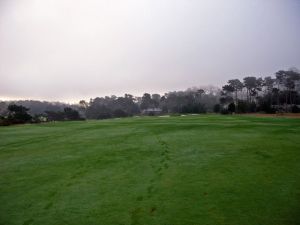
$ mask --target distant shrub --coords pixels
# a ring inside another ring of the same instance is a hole
[[[257,107],[255,102],[250,102],[252,103],[247,104],[247,112],[253,113],[257,111]]]
[[[7,121],[9,120],[6,120],[6,118],[2,116],[0,116],[0,126],[7,126],[11,124]]]
[[[27,113],[29,109],[23,106],[19,105],[12,104],[8,106],[8,116],[3,119],[4,120],[4,124],[8,125],[13,124],[22,124],[31,122],[32,117]]]
[[[235,112],[235,108],[236,108],[234,103],[233,102],[229,104],[228,107],[228,112],[230,113],[234,113]]]
[[[219,104],[215,104],[213,110],[215,113],[219,113],[221,110],[221,105]]]
[[[300,109],[297,105],[293,105],[291,108],[291,112],[294,113],[300,113]]]
[[[222,109],[221,109],[220,113],[225,115],[228,114],[229,114],[229,113],[228,109],[224,108]]]
[[[239,113],[246,113],[247,111],[247,102],[242,100],[239,100],[236,108],[236,112]]]
[[[128,115],[124,110],[120,109],[116,109],[115,111],[114,109],[113,116],[116,117],[127,117]]]
[[[59,112],[51,111],[46,111],[46,117],[48,121],[71,121],[80,120],[84,120],[80,115],[78,111],[73,109],[69,107],[64,108],[64,111],[57,111]]]
[[[260,111],[271,114],[276,113],[276,109],[273,107],[272,106],[269,102],[265,101],[261,101],[263,102],[260,102],[260,104],[258,108],[258,111]]]

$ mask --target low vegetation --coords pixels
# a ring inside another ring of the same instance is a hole
[[[34,124],[6,127],[0,127],[0,224],[10,225],[95,224],[115,225],[160,224],[172,225],[193,224],[215,225],[222,224],[270,224],[293,225],[299,224],[300,162],[299,148],[300,142],[300,119],[262,118],[242,116],[223,116],[201,115],[203,116],[153,117],[138,117],[132,118],[55,123]]]

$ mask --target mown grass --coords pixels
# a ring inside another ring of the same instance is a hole
[[[18,224],[23,225],[99,224],[110,225],[126,224],[131,225],[144,224],[163,225],[216,225],[220,224],[237,225],[275,225],[300,224],[300,119],[262,118],[235,116],[218,116],[205,115],[195,116],[161,118],[157,117],[146,117],[97,121],[47,123],[47,124],[0,127],[0,225]]]

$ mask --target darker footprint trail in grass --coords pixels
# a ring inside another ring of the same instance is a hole
[[[48,202],[44,207],[43,209],[45,210],[49,210],[54,206],[55,206],[56,199],[59,194],[67,188],[78,183],[78,180],[82,178],[86,173],[88,173],[92,166],[86,161],[79,162],[73,173],[68,176],[66,180],[58,187],[49,192],[48,197],[49,201]]]
[[[262,118],[239,116],[200,115],[194,116],[162,118],[156,117],[126,118],[118,120],[111,120],[51,123],[35,125],[0,127],[0,225],[6,225],[103,224],[108,225],[121,224],[125,225],[188,224],[241,224],[245,225],[260,224],[271,224],[294,225],[299,224],[300,156],[300,119]]]
[[[146,194],[141,196],[138,196],[136,200],[139,202],[141,202],[148,199],[148,200],[154,197],[155,197],[155,193],[159,190],[158,184],[159,182],[162,178],[165,172],[169,167],[170,158],[169,154],[170,150],[169,146],[158,134],[154,133],[153,134],[158,144],[159,148],[159,157],[157,161],[151,165],[154,171],[154,175],[152,179],[150,180],[148,185],[146,188]],[[146,207],[145,212],[139,207],[132,211],[131,216],[132,223],[130,224],[135,225],[140,224],[139,222],[139,218],[143,216],[143,213],[145,213],[151,216],[154,216],[155,212],[159,210],[157,206],[155,205],[151,205],[151,206]]]
[[[160,156],[160,161],[158,165],[158,167],[155,171],[155,172],[160,178],[163,175],[164,171],[164,170],[168,169],[169,165],[169,159],[170,161],[169,152],[170,152],[168,144],[163,140],[162,140],[160,136],[156,134],[155,136],[156,136],[157,141],[161,147]]]

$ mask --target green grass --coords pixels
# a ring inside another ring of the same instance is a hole
[[[139,224],[168,225],[216,225],[220,224],[237,225],[289,225],[300,224],[300,119],[262,118],[235,116],[216,116],[204,115],[200,116],[172,117],[167,118],[149,117],[79,122],[65,122],[5,127],[0,127],[0,225],[60,225],[68,224],[135,225]]]

